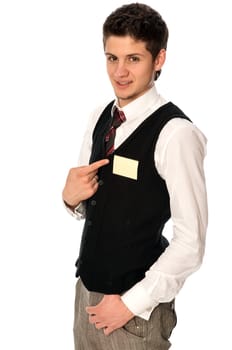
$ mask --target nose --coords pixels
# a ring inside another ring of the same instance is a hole
[[[115,72],[115,77],[120,77],[127,76],[128,74],[128,70],[126,66],[125,62],[119,61],[116,67]]]

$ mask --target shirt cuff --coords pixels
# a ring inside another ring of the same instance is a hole
[[[159,303],[151,299],[150,297],[142,286],[138,283],[130,289],[121,296],[121,298],[124,303],[127,307],[133,314],[142,318],[148,321],[152,312]]]
[[[82,202],[76,206],[73,210],[63,201],[65,207],[68,213],[76,219],[79,220],[81,220],[85,218],[85,204],[86,203]]]

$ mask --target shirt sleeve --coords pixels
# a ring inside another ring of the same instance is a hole
[[[167,123],[161,132],[156,146],[155,155],[155,163],[160,176],[165,180],[170,198],[171,217],[173,233],[170,244],[164,252],[146,273],[144,279],[135,285],[122,296],[122,300],[131,311],[136,315],[148,320],[152,311],[159,303],[172,301],[180,290],[184,283],[187,277],[199,268],[202,262],[205,248],[205,240],[208,216],[207,207],[207,197],[204,170],[204,160],[206,153],[206,146],[207,140],[201,131],[194,125],[188,121],[180,118],[175,118]]]
[[[85,218],[86,215],[85,204],[84,202],[81,202],[76,208],[72,209],[63,201],[63,203],[68,213],[72,216],[77,220],[81,220]]]

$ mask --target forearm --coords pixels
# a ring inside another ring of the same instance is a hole
[[[204,246],[202,243],[199,250],[193,248],[181,246],[178,241],[173,240],[165,251],[156,262],[150,268],[146,273],[145,278],[133,287],[122,296],[122,300],[129,309],[136,315],[148,320],[152,311],[159,303],[168,302],[174,299],[179,292],[188,276],[189,276],[200,267],[202,260],[202,251],[204,250]]]

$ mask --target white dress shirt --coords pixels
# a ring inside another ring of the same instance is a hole
[[[203,134],[193,123],[181,118],[174,118],[165,125],[160,134],[155,149],[154,160],[157,170],[166,183],[170,198],[171,218],[173,230],[172,238],[168,247],[146,273],[145,277],[122,296],[122,300],[134,314],[148,320],[152,311],[159,303],[171,301],[178,293],[188,276],[200,267],[203,258],[205,246],[205,238],[207,226],[207,199],[203,164],[206,153],[206,138]],[[142,122],[156,110],[168,102],[158,94],[154,86],[143,95],[122,108],[127,120],[117,129],[115,141],[115,148],[125,141],[128,137],[137,127]],[[91,150],[93,130],[99,117],[105,106],[101,106],[91,115],[84,138],[79,157],[79,165],[88,165]]]

